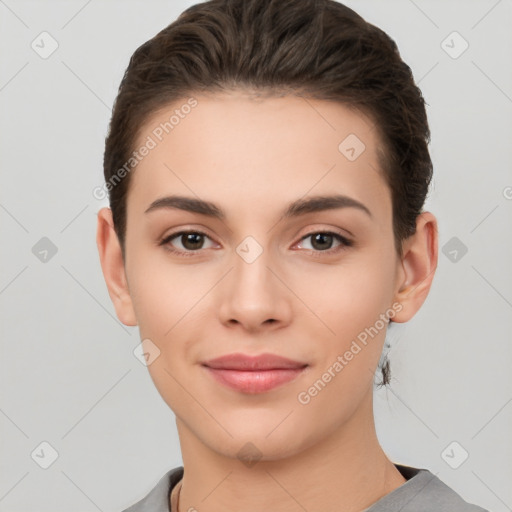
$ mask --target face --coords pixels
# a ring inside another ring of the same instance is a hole
[[[133,170],[127,201],[126,261],[125,268],[130,305],[153,361],[147,366],[157,389],[176,416],[179,427],[203,445],[220,454],[234,457],[244,444],[251,441],[268,461],[288,456],[312,446],[357,418],[363,423],[370,415],[374,374],[382,349],[388,320],[402,308],[395,300],[404,275],[394,246],[391,194],[379,169],[377,152],[380,142],[371,120],[339,103],[293,97],[254,99],[240,92],[195,97],[198,103],[166,133],[161,127],[186,100],[150,117],[139,135],[138,148],[151,138],[156,144]],[[269,353],[295,361],[300,369],[255,372],[207,369],[203,363],[233,353],[251,356]],[[192,201],[170,201],[176,195]]]

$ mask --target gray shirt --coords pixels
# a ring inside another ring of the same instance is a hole
[[[407,481],[400,486],[381,498],[363,512],[490,512],[485,509],[467,502],[453,490],[427,469],[417,468],[396,464],[394,465]],[[142,499],[122,512],[176,512],[170,510],[170,494],[175,485],[180,481],[183,476],[184,468],[181,466],[170,470],[162,477],[154,488]]]

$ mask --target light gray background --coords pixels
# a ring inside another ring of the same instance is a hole
[[[171,22],[194,1],[46,1],[0,0],[0,159],[1,163],[0,214],[2,237],[0,268],[1,346],[0,455],[0,511],[119,511],[146,494],[167,470],[182,463],[173,414],[159,396],[146,369],[132,353],[139,341],[137,328],[124,327],[117,319],[102,276],[95,243],[96,212],[108,203],[95,200],[91,190],[102,183],[102,155],[111,106],[132,51]],[[512,58],[512,1],[351,0],[346,3],[396,40],[405,61],[410,65],[428,103],[435,176],[427,207],[438,216],[440,231],[440,262],[429,299],[411,322],[390,329],[392,388],[377,390],[375,408],[379,439],[393,462],[427,468],[471,502],[497,512],[512,510],[512,388],[511,384],[512,262]],[[46,30],[60,46],[45,60],[30,45]],[[57,253],[43,262],[32,251],[43,236],[57,246]],[[454,59],[464,41],[448,36],[455,30],[470,44],[466,51]],[[45,440],[59,455],[47,470],[39,466],[52,456]],[[463,463],[464,450],[470,455]]]

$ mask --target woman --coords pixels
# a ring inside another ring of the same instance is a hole
[[[214,0],[189,7],[177,20],[139,48],[131,58],[115,103],[104,156],[105,185],[112,207],[99,210],[97,242],[104,276],[119,319],[126,325],[139,325],[145,361],[159,393],[175,414],[184,465],[167,472],[149,494],[126,511],[256,511],[343,510],[347,512],[401,510],[483,511],[468,503],[428,470],[395,464],[385,454],[377,439],[373,415],[373,387],[376,367],[382,372],[382,384],[389,382],[389,365],[383,349],[388,323],[410,321],[429,294],[437,263],[437,224],[434,215],[422,210],[433,171],[428,148],[430,134],[422,95],[393,41],[350,9],[332,0]]]

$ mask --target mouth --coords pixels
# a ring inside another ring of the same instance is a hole
[[[230,354],[206,362],[201,364],[215,380],[226,386],[241,392],[253,394],[266,392],[294,380],[310,365],[272,354],[264,354],[257,356],[252,356],[241,354]]]
[[[217,369],[204,366],[217,381],[231,388],[242,392],[254,394],[268,391],[284,384],[294,379],[304,371],[305,367],[298,369],[277,369],[260,371],[248,370],[244,371],[223,369]]]

